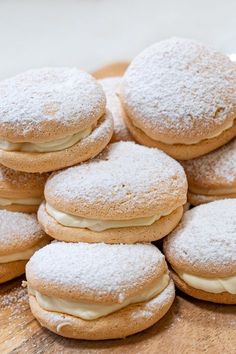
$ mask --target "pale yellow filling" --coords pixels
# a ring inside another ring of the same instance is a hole
[[[169,283],[169,276],[166,272],[157,283],[150,289],[145,291],[138,295],[131,297],[127,299],[121,303],[106,305],[100,304],[90,304],[81,302],[69,301],[58,298],[52,297],[47,296],[29,287],[29,293],[35,296],[37,301],[41,308],[46,309],[44,310],[67,314],[87,320],[94,320],[101,317],[108,315],[128,306],[129,305],[147,301],[158,295],[160,293],[166,288]]]
[[[90,230],[100,232],[108,229],[128,227],[147,226],[151,225],[162,217],[170,214],[174,210],[170,210],[164,215],[153,215],[155,216],[137,218],[125,220],[104,220],[92,219],[84,218],[63,212],[56,209],[47,203],[46,204],[46,210],[50,216],[51,216],[59,223],[64,226],[76,228],[86,228]]]
[[[81,140],[86,137],[91,133],[92,129],[92,127],[88,128],[88,129],[81,131],[76,134],[52,141],[41,143],[31,143],[27,142],[19,143],[15,143],[5,140],[1,140],[0,138],[0,149],[7,151],[36,152],[41,152],[39,153],[48,152],[53,152],[63,150],[72,146],[76,144]]]
[[[15,198],[17,199],[11,198],[0,198],[0,206],[7,206],[15,204],[20,205],[38,205],[42,202],[42,198]]]
[[[227,292],[231,294],[236,294],[236,275],[230,277],[218,278],[210,278],[200,277],[192,274],[184,273],[186,272],[176,271],[176,268],[175,271],[181,279],[183,279],[187,284],[196,289],[197,289],[212,293],[218,293]]]
[[[192,138],[191,140],[192,141],[187,143],[183,143],[168,141],[165,137],[165,140],[159,138],[158,141],[159,141],[165,144],[170,145],[180,144],[183,145],[192,145],[200,143],[205,140],[212,139],[219,136],[225,131],[233,127],[234,121],[231,121],[233,122],[229,122],[225,127],[224,130],[218,133],[213,134],[209,134],[206,138],[202,139],[196,138],[197,139]],[[138,128],[138,129],[142,129],[137,126],[136,126],[132,120],[132,124]],[[154,140],[155,140],[155,138],[151,138]]]
[[[230,188],[209,189],[200,189],[189,187],[190,192],[194,194],[197,194],[209,196],[219,196],[223,195],[224,196],[230,194],[236,194],[236,188],[234,187]]]
[[[23,260],[27,260],[30,259],[33,254],[38,250],[47,244],[49,242],[44,240],[35,246],[24,251],[19,252],[11,254],[0,256],[0,264],[6,263]]]

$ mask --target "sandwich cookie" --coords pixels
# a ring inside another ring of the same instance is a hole
[[[154,245],[148,244],[137,244],[133,245],[121,244],[117,245],[53,242],[53,243],[36,252],[29,262],[26,267],[26,273],[31,311],[42,326],[62,336],[77,339],[100,340],[116,338],[122,338],[141,331],[156,323],[169,309],[173,302],[175,294],[173,282],[169,277],[168,270],[164,257]]]
[[[236,136],[236,65],[225,55],[208,48],[197,42],[188,39],[172,38],[152,45],[135,58],[124,75],[120,93],[123,106],[126,112],[126,122],[131,133],[138,142],[151,147],[158,147],[176,159],[186,160],[198,157],[216,149],[229,141]]]
[[[236,199],[225,199],[198,206],[186,212],[180,224],[164,241],[164,253],[172,268],[172,277],[177,287],[187,294],[196,298],[217,303],[230,304],[236,304],[236,229],[235,225],[236,215]]]
[[[198,205],[219,199],[232,198],[236,198],[236,138],[222,147],[204,156],[191,160],[182,162],[182,164],[187,175],[189,187],[188,196],[188,201],[193,205]]]
[[[44,233],[37,221],[35,214],[28,214],[4,210],[0,210],[0,284],[19,276],[25,272],[25,266],[30,257],[32,256],[35,251],[49,243],[50,237]]]
[[[0,209],[4,209],[14,211],[27,212],[29,213],[37,211],[39,206],[43,199],[44,186],[49,174],[39,174],[25,173],[6,168],[2,165],[0,165]]]
[[[75,68],[42,68],[28,71],[6,80],[0,82],[0,162],[7,167],[24,172],[47,172],[73,165],[93,157],[103,150],[110,140],[113,132],[113,120],[110,112],[105,109],[106,102],[105,95],[99,83],[90,75]]]
[[[130,142],[119,142],[110,145],[95,159],[75,167],[53,174],[48,180],[45,186],[45,201],[38,210],[38,219],[46,233],[59,240],[74,242],[90,242],[121,243],[150,242],[162,238],[174,229],[182,217],[187,191],[187,180],[182,166],[160,150],[149,148]]]
[[[125,123],[125,113],[121,103],[118,95],[121,82],[121,77],[109,77],[99,81],[101,84],[106,95],[107,102],[107,106],[108,110],[112,113],[114,121],[114,132],[112,137],[111,142],[124,141],[128,141],[133,140],[131,135]]]

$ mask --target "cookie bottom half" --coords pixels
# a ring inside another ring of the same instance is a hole
[[[42,326],[59,335],[70,338],[92,340],[99,340],[124,338],[125,337],[141,331],[151,326],[163,317],[167,312],[171,306],[174,300],[175,295],[174,282],[171,280],[168,286],[158,295],[152,299],[146,302],[130,305],[118,311],[104,317],[101,317],[95,320],[84,320],[80,318],[66,314],[53,312],[45,310],[39,306],[35,297],[31,294],[29,298],[31,310],[33,314]]]

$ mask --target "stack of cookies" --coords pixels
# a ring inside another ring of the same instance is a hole
[[[47,181],[45,187],[45,201],[41,205],[38,212],[38,219],[45,232],[60,242],[53,243],[35,254],[27,265],[27,278],[32,312],[42,325],[57,333],[67,337],[87,339],[103,339],[123,337],[145,329],[161,318],[169,309],[174,299],[175,291],[163,254],[149,242],[161,239],[170,233],[177,226],[183,215],[183,206],[186,202],[187,182],[183,168],[178,162],[159,150],[138,145],[133,142],[118,142],[109,145],[99,156],[85,163],[52,174]]]
[[[76,69],[63,68],[59,69],[45,69],[31,70],[0,83],[0,196],[0,235],[0,284],[24,273],[25,265],[34,252],[51,240],[38,223],[36,215],[39,206],[44,199],[44,185],[51,171],[69,166],[88,159],[98,154],[108,144],[113,132],[113,120],[111,115],[106,109],[105,95],[99,84],[88,74]]]
[[[95,340],[125,337],[148,328],[166,314],[175,299],[174,282],[183,292],[200,299],[227,304],[236,304],[236,199],[231,199],[236,196],[236,120],[236,65],[226,56],[191,40],[175,38],[154,44],[135,58],[122,78],[114,77],[97,81],[88,74],[77,69],[63,68],[49,68],[32,70],[0,83],[0,159],[1,167],[0,194],[0,207],[7,210],[0,211],[1,224],[0,273],[2,282],[22,274],[27,260],[26,273],[30,306],[33,314],[42,326],[64,337]],[[163,253],[150,242],[157,241],[161,247],[163,238]],[[187,200],[194,208],[185,212]],[[38,209],[37,218],[33,213]],[[170,266],[169,272],[166,258]]]

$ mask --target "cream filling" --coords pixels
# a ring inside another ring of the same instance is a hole
[[[201,277],[183,272],[174,270],[179,276],[182,279],[189,285],[194,288],[208,292],[213,293],[218,293],[227,292],[231,294],[236,294],[236,275],[230,277],[218,278],[209,278]]]
[[[38,205],[42,202],[42,198],[27,198],[23,199],[17,198],[18,199],[10,198],[0,198],[0,206],[7,206],[15,204],[20,205]]]
[[[213,134],[211,134],[207,137],[203,139],[197,139],[192,138],[191,141],[192,142],[186,143],[174,142],[174,143],[170,141],[164,140],[159,138],[158,140],[152,137],[150,138],[152,139],[163,143],[169,145],[174,145],[178,144],[183,145],[192,145],[200,143],[204,141],[205,140],[211,139],[215,138],[219,136],[224,132],[232,127],[234,123],[234,119],[231,123],[230,121],[221,132]],[[135,125],[133,121],[132,120],[132,124],[138,128],[138,129],[142,130],[142,129]],[[142,132],[147,135],[144,131]]]
[[[33,152],[37,152],[41,153],[48,152],[53,152],[63,150],[72,146],[76,144],[81,140],[86,137],[91,133],[92,129],[92,127],[91,127],[87,129],[79,132],[73,135],[67,136],[63,138],[52,141],[41,143],[31,143],[27,142],[19,143],[15,143],[5,140],[1,140],[0,138],[0,149],[7,151]]]
[[[232,194],[236,194],[236,188],[232,187],[233,188],[210,189],[202,190],[190,187],[189,189],[191,193],[199,195],[212,196],[218,196]]]
[[[46,204],[46,210],[50,216],[51,216],[59,223],[64,226],[76,228],[86,228],[90,230],[100,232],[108,229],[128,227],[147,226],[151,225],[165,215],[169,215],[172,211],[168,211],[168,213],[164,215],[156,215],[149,217],[144,217],[125,220],[106,220],[90,219],[77,216],[70,214],[65,213],[56,209],[47,203]]]
[[[33,254],[38,250],[44,246],[48,243],[46,240],[35,246],[24,251],[19,252],[11,254],[0,256],[0,264],[6,263],[23,260],[27,260],[30,259]]]
[[[138,295],[130,297],[121,303],[115,304],[106,305],[102,304],[90,304],[81,302],[69,301],[54,297],[50,297],[43,294],[29,287],[29,293],[35,296],[37,301],[41,308],[50,311],[62,313],[70,315],[81,318],[85,320],[94,320],[101,317],[108,315],[128,306],[129,305],[147,301],[158,295],[160,293],[166,288],[169,283],[169,274],[165,273],[158,282],[150,289],[145,291]]]

